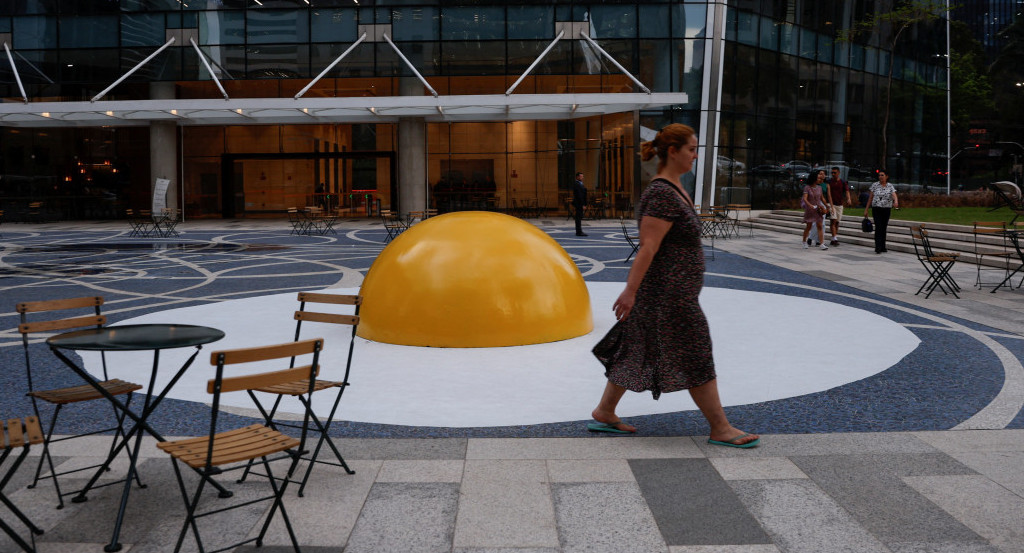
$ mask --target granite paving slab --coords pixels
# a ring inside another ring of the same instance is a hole
[[[707,459],[631,459],[630,464],[644,498],[650,509],[667,544],[672,545],[766,544],[772,542],[725,481]]]
[[[652,514],[636,483],[563,483],[551,484],[562,553],[663,553],[667,548]]]
[[[857,523],[849,513],[809,480],[738,480],[729,482],[742,502],[759,522],[779,549],[787,553],[891,553],[881,542]]]
[[[930,500],[1005,553],[1024,553],[1024,525],[1021,521],[1024,510],[1024,498],[980,475],[959,476],[908,476],[903,479]]]
[[[843,507],[864,528],[884,543],[905,542],[930,543],[984,543],[985,540],[902,481],[907,476],[937,476],[975,474],[972,470],[942,452],[921,454],[878,454],[831,456],[793,456],[792,461],[815,482],[817,486]]]
[[[376,483],[372,487],[349,539],[344,549],[345,553],[378,553],[384,551],[415,551],[425,553],[449,553],[451,547],[459,499],[459,486],[451,483]]]

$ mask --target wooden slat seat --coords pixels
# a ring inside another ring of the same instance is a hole
[[[73,387],[29,392],[28,395],[53,404],[67,404],[104,398],[102,394],[91,385],[83,385]],[[110,379],[99,383],[111,395],[122,395],[143,389],[141,385],[117,379]]]
[[[300,440],[285,435],[260,424],[254,424],[246,427],[220,433],[214,435],[213,454],[209,464],[219,466],[274,454],[300,446]],[[210,437],[203,437],[158,443],[157,447],[193,468],[201,468],[206,465]]]

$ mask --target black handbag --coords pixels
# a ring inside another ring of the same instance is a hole
[[[862,232],[869,233],[873,232],[873,223],[869,218],[865,217],[862,221],[861,225],[862,227]]]

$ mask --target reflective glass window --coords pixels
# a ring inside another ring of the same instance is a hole
[[[4,17],[0,17],[0,33],[10,33],[12,28],[11,22],[10,18]]]
[[[176,10],[180,8],[180,2],[177,0],[121,0],[120,7],[123,12],[142,12],[149,11]]]
[[[675,40],[675,54],[672,66],[672,70],[676,73],[673,77],[673,81],[677,83],[673,90],[686,92],[688,97],[688,104],[692,106],[700,106],[702,97],[703,68],[705,40],[699,39],[695,40]]]
[[[274,44],[250,46],[246,49],[246,60],[247,76],[251,78],[267,78],[276,79],[309,76],[309,47],[305,44]]]
[[[852,44],[850,52],[850,65],[851,69],[860,70],[864,70],[865,62],[865,46],[857,44]]]
[[[448,75],[505,75],[505,42],[454,41],[442,43],[442,54],[443,72]]]
[[[758,25],[759,17],[753,14],[745,12],[738,12],[737,17],[736,40],[745,45],[757,46]],[[673,21],[673,25],[676,36],[678,36],[680,25],[688,25],[685,13],[677,14],[677,19]]]
[[[226,44],[245,44],[245,22],[244,13],[240,11],[207,11],[199,14],[200,43],[205,45]]]
[[[122,45],[126,47],[143,46],[160,46],[166,42],[165,34],[164,15],[160,13],[141,13],[139,14],[126,14],[121,17],[121,35]]]
[[[508,38],[512,40],[525,39],[553,39],[554,33],[554,8],[550,6],[514,6],[510,5],[507,9],[507,26]]]
[[[392,10],[391,22],[392,28],[392,38],[397,41],[435,41],[439,39],[439,16],[438,9],[434,7],[418,7],[414,8],[396,8]]]
[[[805,58],[814,59],[816,58],[817,50],[817,35],[813,30],[805,28],[800,28],[800,56]]]
[[[674,37],[697,38],[706,37],[706,4],[685,4],[676,6],[673,14],[672,29]],[[746,23],[744,23],[744,12],[739,12],[738,27],[737,33],[742,37],[746,32],[746,38],[740,40],[756,40],[757,30],[757,16],[746,14]],[[757,44],[752,41],[747,44]]]
[[[778,27],[779,23],[768,17],[761,17],[760,30],[760,38],[759,43],[761,48],[777,50],[779,37]]]
[[[57,19],[53,17],[30,16],[26,17],[13,17],[13,48],[18,49],[40,49],[57,47]]]
[[[638,79],[653,91],[658,92],[668,92],[673,91],[671,77],[671,49],[672,42],[668,40],[647,40],[639,42],[639,55],[641,62],[638,70],[635,75]]]
[[[669,7],[666,5],[645,5],[639,6],[638,18],[639,36],[642,38],[661,38],[670,36],[670,24]]]
[[[350,9],[338,8],[336,9],[317,9],[310,12],[310,29],[311,41],[316,43],[327,42],[353,42],[358,39],[356,9]]]
[[[591,11],[592,30],[595,34],[595,38],[631,38],[636,37],[636,7],[629,5],[610,5],[606,6],[594,6]]]
[[[792,55],[796,55],[798,51],[798,36],[796,27],[788,23],[779,24],[780,44],[779,48],[780,52]]]
[[[295,10],[247,10],[246,15],[246,30],[247,44],[259,44],[278,43],[287,44],[304,43],[309,41],[309,30],[307,12]]]
[[[211,13],[225,13],[223,12],[171,12],[166,14],[166,20],[167,28],[173,29],[180,28],[199,28],[198,19],[201,15],[205,15]],[[240,15],[242,12],[235,12]]]
[[[829,38],[823,35],[818,36],[817,60],[820,61],[830,63],[833,61],[834,49],[833,41]]]
[[[116,47],[118,40],[118,18],[114,16],[77,16],[61,18],[59,28],[59,43],[61,48],[82,48],[105,47]]]
[[[484,7],[442,7],[442,39],[447,40],[480,40],[503,39],[505,35],[504,9],[500,7]]]
[[[52,0],[25,0],[21,2],[13,2],[8,0],[4,2],[0,2],[0,13],[8,13],[22,15],[53,13],[54,11]]]

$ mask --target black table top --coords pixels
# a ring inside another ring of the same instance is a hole
[[[202,345],[222,339],[226,335],[223,331],[213,328],[201,326],[173,324],[137,324],[133,325],[115,326],[74,331],[56,335],[46,340],[51,347],[74,350],[99,351],[130,351],[166,349]]]

